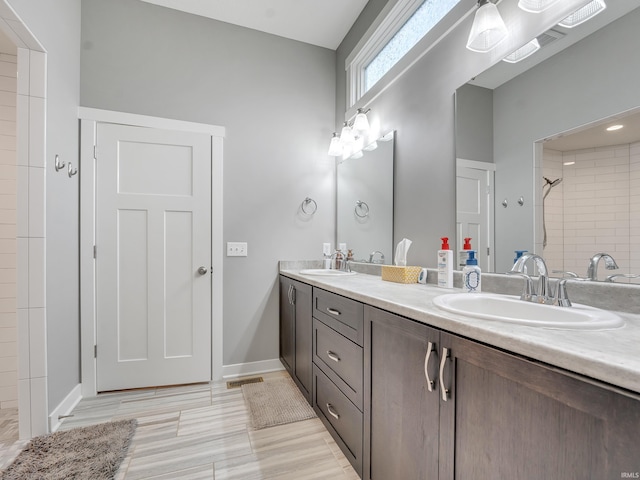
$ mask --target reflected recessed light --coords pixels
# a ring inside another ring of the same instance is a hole
[[[575,161],[567,161],[569,162],[564,162],[563,165],[566,166],[574,165],[575,163]]]
[[[592,18],[604,10],[606,7],[604,0],[592,0],[592,1],[561,21],[558,25],[567,28],[573,28],[583,23]]]
[[[615,131],[623,128],[623,125],[617,124],[619,125],[613,125],[605,129],[608,131]]]

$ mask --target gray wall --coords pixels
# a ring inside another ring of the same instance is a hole
[[[327,151],[335,116],[335,52],[314,46],[133,0],[82,0],[81,102],[83,106],[225,126],[227,131],[224,147],[224,241],[247,241],[248,258],[224,258],[224,344],[223,361],[225,365],[278,358],[278,306],[277,261],[283,259],[322,259],[322,242],[333,242],[335,199],[334,183],[335,165]],[[310,219],[300,215],[299,206],[308,195],[318,203],[317,213]]]
[[[62,160],[78,164],[78,130],[77,109],[79,102],[80,53],[80,0],[9,0],[10,4],[47,51],[47,73],[48,79],[46,112],[46,183],[47,226],[46,233],[46,269],[48,392],[49,410],[55,408],[60,402],[80,381],[79,340],[78,186],[78,175],[69,180],[67,174],[56,173],[53,167],[54,155],[59,154]]]
[[[493,91],[489,89],[467,84],[460,87],[456,92],[455,101],[456,105],[455,110],[455,135],[456,157],[464,159],[490,163],[494,163],[493,144]]]
[[[625,16],[500,87],[494,91],[494,141],[496,170],[496,199],[514,198],[524,195],[526,199],[534,199],[532,173],[533,145],[536,141],[640,105],[640,89],[637,84],[640,73],[640,58],[635,40],[640,24],[640,8]],[[522,209],[496,208],[496,271],[504,271],[512,262],[513,250],[517,248],[533,250],[533,202],[529,201]]]

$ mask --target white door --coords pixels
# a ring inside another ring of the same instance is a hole
[[[96,245],[97,390],[101,391],[210,381],[211,374],[211,136],[113,124],[99,123],[97,129],[96,186],[97,190]]]
[[[493,228],[492,223],[493,213],[492,209],[493,201],[493,181],[495,165],[487,163],[457,159],[456,186],[456,210],[457,235],[456,250],[462,249],[464,238],[470,237],[473,250],[477,251],[478,264],[483,272],[494,272],[494,263],[492,258],[493,246]]]

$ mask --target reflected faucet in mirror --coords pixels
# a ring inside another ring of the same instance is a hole
[[[385,258],[384,254],[380,251],[376,250],[377,251],[373,251],[369,256],[369,263],[378,263],[383,264],[385,259]],[[374,257],[377,255],[381,256],[379,261],[374,261]]]
[[[600,260],[604,260],[605,264],[605,268],[608,270],[614,270],[619,268],[612,256],[606,253],[596,253],[590,260],[587,271],[587,279],[593,281],[597,281],[598,277],[597,271]]]

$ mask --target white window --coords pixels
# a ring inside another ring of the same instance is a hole
[[[460,0],[399,0],[388,12],[383,11],[370,30],[356,47],[346,62],[348,89],[348,107],[352,106],[388,72],[417,44],[430,32],[439,31],[433,37],[433,42],[462,15],[461,14],[451,15],[455,18],[442,26],[438,24],[460,3],[468,3]]]

